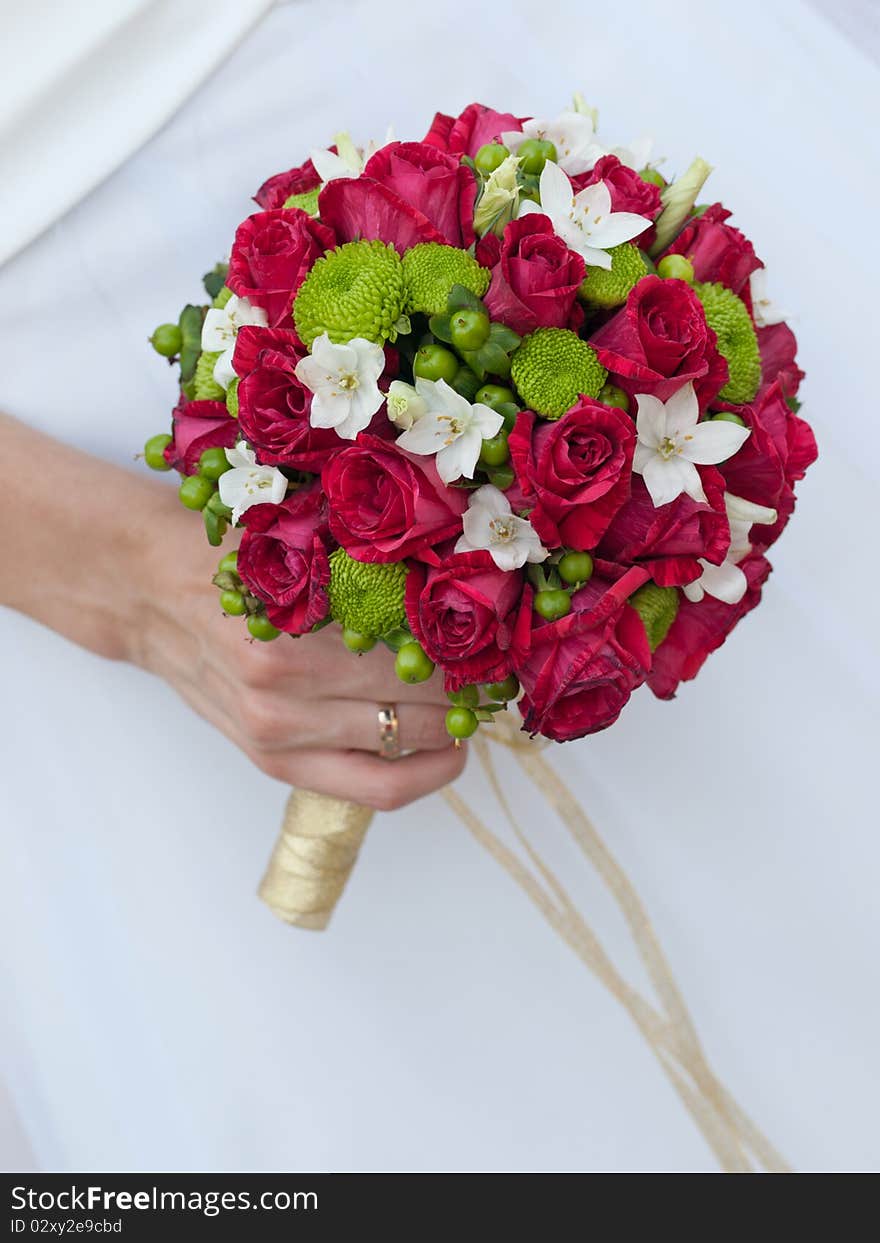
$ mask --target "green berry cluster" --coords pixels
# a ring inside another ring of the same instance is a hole
[[[448,692],[448,697],[452,705],[447,711],[445,721],[448,734],[458,743],[472,736],[482,723],[491,724],[496,713],[506,710],[508,703],[518,697],[520,686],[517,678],[512,674],[499,683],[485,684],[481,687],[473,684],[466,685],[454,692]]]
[[[271,623],[265,613],[263,603],[246,590],[237,570],[237,552],[233,551],[222,557],[212,581],[220,592],[220,606],[225,615],[238,617],[245,616],[248,630],[252,638],[264,642],[270,641],[278,637],[282,632]]]
[[[561,549],[544,562],[528,566],[528,577],[535,589],[533,608],[545,620],[554,621],[566,616],[571,610],[571,596],[592,578],[594,570],[593,558],[589,552],[570,549]]]

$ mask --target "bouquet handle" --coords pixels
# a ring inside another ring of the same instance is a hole
[[[259,896],[279,919],[304,929],[321,930],[326,928],[347,882],[374,813],[372,809],[341,799],[294,788],[289,796],[279,837],[259,888]]]

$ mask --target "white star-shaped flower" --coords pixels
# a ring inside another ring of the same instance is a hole
[[[637,394],[638,411],[636,424],[638,438],[632,470],[642,475],[655,507],[667,504],[684,492],[697,501],[707,501],[696,465],[720,464],[736,453],[750,434],[749,429],[728,421],[699,421],[699,407],[692,382],[677,390],[665,404],[652,395]]]
[[[374,153],[393,140],[393,130],[389,128],[383,143],[371,140],[363,150],[356,147],[350,135],[345,131],[334,136],[335,153],[327,149],[311,149],[310,158],[323,184],[335,179],[344,178],[358,178],[363,172],[366,164]]]
[[[257,465],[255,452],[242,440],[235,446],[225,450],[227,460],[232,468],[219,477],[219,492],[221,501],[232,510],[232,524],[237,523],[245,511],[253,505],[265,503],[279,504],[286,495],[288,481],[281,471],[275,467]]]
[[[748,555],[752,546],[748,537],[753,524],[772,525],[777,519],[777,509],[761,506],[726,492],[724,498],[731,534],[731,543],[724,561],[719,567],[699,558],[703,573],[699,579],[683,587],[684,594],[690,602],[699,603],[707,594],[725,603],[733,605],[740,601],[748,588],[748,580],[738,564]]]
[[[558,165],[567,172],[575,175],[590,171],[598,158],[606,152],[596,140],[593,116],[568,109],[552,120],[534,118],[524,122],[521,132],[504,132],[501,137],[503,144],[514,154],[526,140],[537,139],[552,142],[556,149]]]
[[[460,477],[473,478],[483,441],[498,435],[503,425],[503,416],[482,403],[472,404],[452,388],[445,380],[433,381],[417,378],[415,388],[426,407],[410,429],[397,438],[397,444],[407,451],[420,455],[436,455],[436,468],[443,482],[448,484]]]
[[[500,570],[511,571],[521,568],[526,562],[539,563],[545,560],[549,555],[529,521],[513,514],[507,497],[495,486],[488,484],[479,488],[471,494],[467,511],[463,516],[463,532],[455,546],[455,552],[487,550]]]
[[[295,375],[313,394],[309,417],[310,425],[316,428],[333,428],[341,438],[352,440],[367,427],[385,398],[377,384],[385,366],[384,350],[379,345],[362,338],[355,338],[344,344],[333,344],[325,332],[313,342],[311,355],[301,360],[295,368]]]
[[[605,251],[637,236],[652,224],[648,218],[629,212],[612,213],[610,191],[604,181],[599,181],[575,194],[568,176],[558,165],[548,161],[545,165],[539,180],[540,206],[529,199],[521,204],[519,215],[536,212],[549,216],[556,233],[570,249],[580,254],[588,265],[610,270],[613,262]]]
[[[771,300],[766,291],[767,276],[766,269],[760,268],[752,272],[750,278],[750,292],[752,304],[754,322],[759,329],[783,322],[788,316],[787,312],[777,307]]]
[[[600,157],[607,154],[613,154],[624,164],[638,171],[647,166],[654,140],[646,135],[634,141],[628,146],[605,147],[595,136],[590,150],[595,153],[590,170]],[[573,112],[590,119],[595,134],[598,127],[598,110],[588,105],[582,93],[576,92],[573,98]]]
[[[267,312],[262,308],[254,305],[246,298],[232,295],[223,308],[210,308],[207,312],[202,326],[201,349],[206,352],[221,352],[213,369],[214,380],[226,390],[235,375],[232,362],[237,334],[240,328],[246,325],[268,327]]]
[[[424,398],[420,396],[413,386],[403,381],[395,380],[390,384],[387,395],[386,406],[389,420],[402,431],[409,431],[413,425],[427,410],[427,404]]]

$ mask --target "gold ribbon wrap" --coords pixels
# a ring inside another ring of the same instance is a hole
[[[643,904],[634,887],[573,794],[542,755],[543,745],[524,736],[511,719],[496,718],[490,737],[511,751],[521,771],[531,780],[580,848],[622,914],[652,986],[656,1001],[650,1002],[621,975],[599,938],[519,824],[496,772],[492,750],[484,737],[478,736],[471,742],[520,852],[507,845],[450,786],[442,792],[445,800],[471,834],[504,869],[560,937],[629,1014],[725,1173],[751,1173],[759,1166],[771,1173],[791,1172],[788,1165],[711,1069],[682,995]],[[259,893],[278,917],[303,928],[324,929],[344,888],[373,812],[334,798],[294,790],[289,800],[281,835]]]
[[[292,790],[288,800],[280,835],[259,888],[259,895],[277,917],[300,928],[322,930],[326,928],[345,887],[374,814],[372,810],[348,801],[303,790]]]

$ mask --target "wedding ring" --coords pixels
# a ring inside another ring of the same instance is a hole
[[[378,705],[378,722],[379,738],[378,753],[381,758],[391,760],[398,758],[401,753],[399,737],[399,719],[395,704]]]

